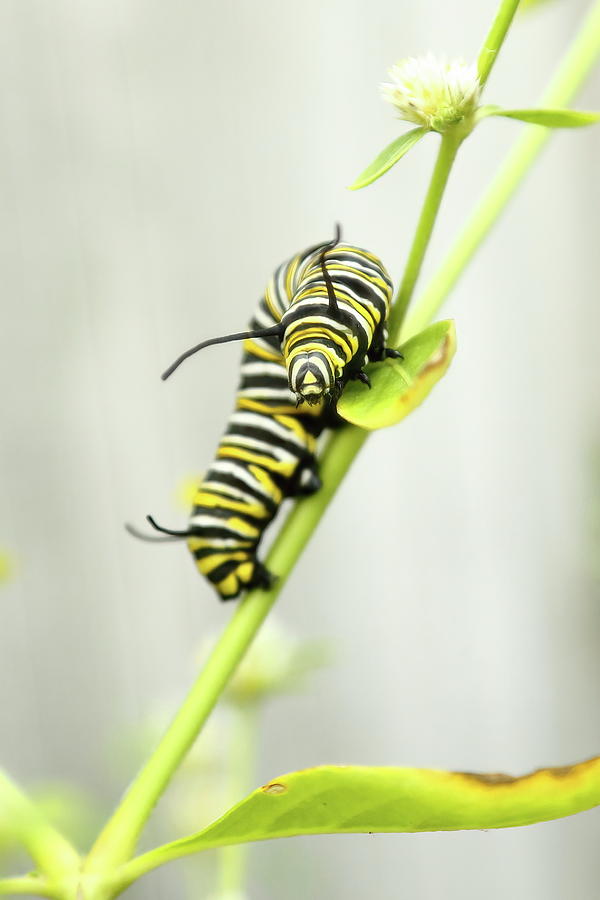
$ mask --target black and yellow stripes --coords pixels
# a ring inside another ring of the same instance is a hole
[[[310,491],[314,483],[315,440],[321,426],[316,418],[310,417],[306,423],[301,416],[249,410],[239,406],[229,420],[227,430],[218,447],[216,458],[196,494],[190,522],[189,547],[196,559],[199,569],[215,586],[223,599],[235,597],[249,585],[270,583],[268,575],[256,558],[256,550],[265,528],[274,517],[284,497]]]
[[[308,259],[301,271],[297,288],[282,318],[283,334],[283,355],[292,390],[309,403],[318,402],[326,395],[337,396],[346,381],[361,370],[371,349],[381,355],[386,338],[385,327],[391,296],[391,281],[377,258],[363,250],[346,244],[339,244],[326,254],[326,269],[337,305],[332,307],[319,254]]]
[[[251,321],[243,355],[236,404],[212,464],[197,491],[189,524],[188,545],[201,572],[209,579],[223,599],[237,597],[245,588],[270,584],[271,576],[255,556],[261,538],[284,498],[315,491],[320,484],[316,471],[316,439],[332,420],[332,404],[348,379],[361,376],[363,364],[369,359],[379,359],[385,354],[386,326],[391,294],[391,281],[380,261],[369,252],[344,243],[324,252],[325,244],[310,247],[276,269]],[[270,329],[268,335],[253,335]]]

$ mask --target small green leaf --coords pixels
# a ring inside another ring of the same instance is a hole
[[[337,412],[348,422],[370,430],[391,426],[400,421],[421,403],[448,368],[454,354],[456,346],[454,323],[448,320],[435,323],[406,342],[400,349],[404,359],[390,359],[367,366],[366,371],[371,381],[371,389],[357,380],[348,383],[337,405]]]
[[[542,769],[521,777],[400,767],[321,766],[281,776],[258,789],[201,832],[150,851],[127,864],[121,869],[120,890],[141,875],[167,862],[193,853],[234,844],[301,835],[340,833],[404,833],[502,828],[528,825],[571,815],[600,805],[600,756],[575,765]]]
[[[528,123],[553,128],[570,128],[581,127],[596,123],[600,120],[600,113],[557,108],[550,108],[506,110],[496,106],[482,106],[477,113],[477,120],[490,116],[501,116],[519,120]]]
[[[372,183],[379,178],[402,158],[429,130],[423,127],[417,127],[399,137],[390,143],[348,188],[355,191]]]

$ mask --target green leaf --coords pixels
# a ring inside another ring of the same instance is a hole
[[[367,366],[366,371],[371,381],[371,389],[357,380],[348,383],[337,405],[337,412],[348,422],[370,430],[391,426],[400,421],[421,403],[448,368],[454,354],[456,346],[454,323],[448,320],[435,323],[409,340],[400,349],[404,359],[390,359]]]
[[[548,108],[507,110],[497,106],[488,105],[480,108],[477,112],[477,120],[492,116],[501,116],[516,119],[528,123],[553,128],[570,128],[581,127],[596,123],[600,120],[600,113],[557,108]]]
[[[544,769],[519,777],[497,774],[481,774],[412,768],[345,766],[322,766],[281,776],[258,789],[201,832],[150,851],[122,867],[119,884],[124,887],[145,872],[174,859],[197,852],[227,845],[285,837],[331,833],[392,833],[446,831],[469,829],[492,829],[527,825],[570,815],[600,805],[600,756],[572,766]]]
[[[357,178],[349,187],[350,190],[356,190],[364,187],[372,183],[379,178],[401,159],[429,130],[423,127],[417,127],[399,137],[390,143],[376,158]]]

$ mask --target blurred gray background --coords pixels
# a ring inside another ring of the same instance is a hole
[[[201,640],[224,626],[232,612],[197,574],[184,547],[136,544],[122,529],[126,520],[142,523],[145,513],[181,528],[187,515],[176,494],[183,480],[207,468],[232,403],[239,355],[236,345],[207,351],[164,385],[158,375],[179,352],[202,338],[243,328],[275,264],[343,224],[346,238],[378,253],[398,281],[434,157],[435,139],[420,144],[390,176],[355,194],[344,188],[399,129],[376,89],[390,63],[429,51],[475,56],[497,6],[496,0],[331,2],[98,0],[0,0],[0,144],[2,257],[0,545],[16,559],[15,577],[0,592],[0,759],[21,783],[70,778],[110,809],[142,758],[117,761],[114,747],[160,707],[173,712],[194,677],[194,655]],[[419,411],[401,426],[372,436],[278,602],[277,617],[297,637],[327,638],[335,653],[334,665],[317,673],[305,695],[272,701],[263,720],[256,785],[287,771],[328,761],[516,772],[572,762],[600,752],[600,586],[595,562],[600,482],[598,234],[600,129],[558,134],[443,310],[456,320],[460,348],[449,374]],[[600,815],[597,810],[562,821],[505,832],[311,838],[263,844],[252,849],[250,896],[264,900],[304,898],[593,898],[598,892]],[[511,106],[533,106],[588,3],[559,0],[516,22],[486,91],[486,101]],[[515,122],[488,121],[464,147],[455,168],[421,286],[521,127]],[[132,889],[131,897],[185,897],[180,868],[176,863]],[[580,109],[600,106],[600,80],[596,74],[579,97]]]

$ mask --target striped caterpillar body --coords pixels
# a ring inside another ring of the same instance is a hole
[[[339,231],[334,241],[309,248],[276,268],[246,332],[206,341],[186,352],[162,375],[166,379],[184,359],[206,346],[231,340],[245,340],[235,408],[217,450],[216,457],[195,494],[188,532],[172,532],[150,523],[168,534],[185,538],[200,571],[213,584],[222,600],[237,598],[246,589],[271,585],[273,577],[255,555],[263,533],[285,498],[310,494],[320,488],[316,459],[316,440],[323,430],[336,424],[335,401],[349,379],[369,380],[362,370],[366,362],[400,354],[386,348],[386,324],[392,292],[391,280],[379,259],[365,250],[339,241]]]

